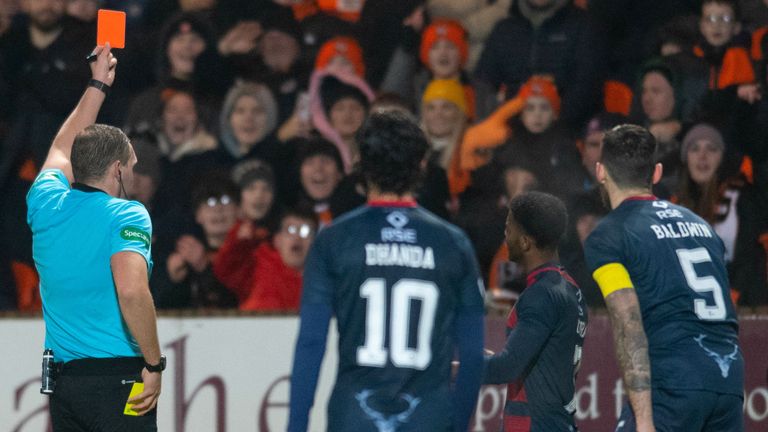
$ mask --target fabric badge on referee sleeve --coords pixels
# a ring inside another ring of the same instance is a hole
[[[129,226],[121,229],[120,234],[121,238],[128,241],[135,241],[139,242],[143,245],[145,249],[149,250],[151,242],[150,235],[144,230],[138,227],[134,226]]]

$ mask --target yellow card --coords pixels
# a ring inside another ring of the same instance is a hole
[[[135,382],[137,383],[133,383],[130,394],[129,393],[128,400],[143,392],[144,388],[144,384],[140,382]],[[130,403],[126,403],[124,410],[124,415],[134,416],[138,416],[138,413],[132,409],[134,404]]]

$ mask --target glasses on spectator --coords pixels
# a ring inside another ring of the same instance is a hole
[[[227,205],[231,203],[232,201],[231,197],[227,195],[223,195],[219,197],[209,197],[206,201],[206,205],[209,207],[214,207],[217,205]]]
[[[299,237],[305,239],[309,237],[313,234],[314,230],[310,225],[306,224],[302,224],[298,225],[294,223],[283,228],[283,231],[290,235],[294,235]]]
[[[718,15],[710,14],[712,15],[707,15],[703,17],[705,21],[712,24],[716,24],[720,23],[729,24],[734,22],[735,18],[730,15]]]

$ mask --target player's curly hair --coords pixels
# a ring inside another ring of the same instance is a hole
[[[651,188],[653,175],[656,162],[657,142],[654,136],[645,128],[635,125],[624,124],[615,127],[605,134],[601,158],[601,162],[606,168],[610,176],[618,187],[625,189],[634,188]]]
[[[381,192],[388,192],[402,195],[415,189],[422,175],[421,164],[425,157],[429,145],[425,136],[413,116],[400,110],[383,110],[374,112],[370,115],[358,133],[357,140],[359,144],[360,158],[360,167],[369,188],[374,187]]]
[[[555,196],[540,192],[527,192],[512,199],[509,204],[509,215],[523,230],[529,236],[533,238],[538,249],[550,251],[555,251],[566,230],[568,222],[567,210],[563,202]]]

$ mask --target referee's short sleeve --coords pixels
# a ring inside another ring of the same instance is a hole
[[[28,222],[31,225],[38,210],[52,204],[62,194],[70,190],[69,182],[63,172],[59,169],[48,169],[39,173],[27,194]]]
[[[137,253],[145,258],[148,268],[148,272],[151,272],[152,266],[151,252],[152,232],[152,226],[150,217],[144,206],[137,202],[133,201],[129,201],[114,210],[114,221],[110,235],[110,256],[120,252],[128,251]]]

